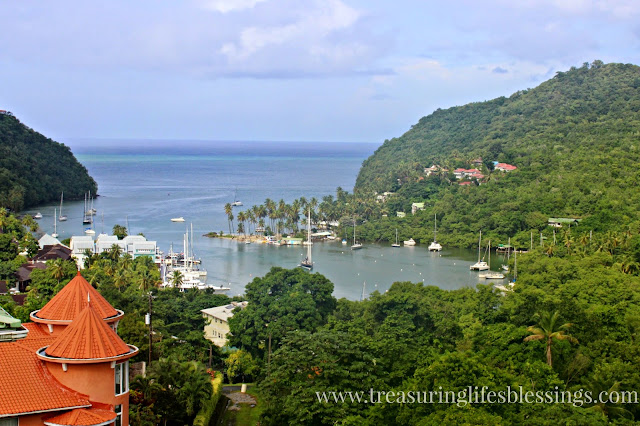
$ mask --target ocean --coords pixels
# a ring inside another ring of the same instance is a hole
[[[137,140],[75,140],[64,141],[98,184],[99,190],[93,206],[97,211],[94,227],[97,233],[109,233],[115,224],[127,226],[131,234],[143,233],[149,240],[156,240],[162,252],[182,251],[183,235],[193,224],[194,252],[208,272],[207,282],[217,286],[224,284],[232,288],[228,295],[242,294],[246,284],[256,277],[266,274],[272,266],[295,267],[302,259],[305,249],[301,246],[284,247],[261,244],[245,245],[232,240],[207,238],[202,235],[211,231],[228,233],[229,228],[224,205],[238,199],[244,206],[234,208],[234,214],[270,198],[277,202],[281,199],[288,203],[301,197],[321,199],[325,195],[335,195],[337,186],[351,192],[361,163],[377,149],[378,144],[360,143],[167,141]],[[425,246],[393,248],[387,245],[366,244],[362,250],[353,252],[338,241],[317,243],[313,245],[314,270],[327,276],[335,285],[334,296],[357,300],[375,290],[383,292],[395,281],[422,282],[449,289],[476,286],[477,274],[469,271],[468,265],[474,262],[475,252],[464,250],[445,250],[440,253],[429,253]],[[84,234],[82,220],[84,205],[82,201],[64,202],[63,209],[69,220],[58,224],[60,239]],[[39,211],[43,214],[40,224],[42,231],[52,233],[55,203],[28,210],[27,214]],[[184,216],[185,223],[172,223],[170,218]]]

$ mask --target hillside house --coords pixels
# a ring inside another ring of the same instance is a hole
[[[512,171],[517,169],[517,167],[506,163],[496,163],[493,169],[501,171],[506,172]]]
[[[425,203],[423,202],[419,203],[412,203],[411,211],[412,215],[415,215],[417,211],[422,210],[424,210],[425,206],[424,207]]]
[[[223,347],[227,344],[228,340],[229,329],[228,320],[233,317],[235,308],[245,309],[248,304],[247,300],[242,302],[232,302],[226,305],[201,310],[203,317],[205,320],[204,333],[206,339],[211,341],[215,345],[219,347]]]

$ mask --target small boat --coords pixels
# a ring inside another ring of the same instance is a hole
[[[347,240],[346,239],[342,239],[342,245],[347,245]]]
[[[362,248],[363,246],[361,243],[357,242],[356,241],[356,223],[354,219],[354,228],[353,245],[351,246],[351,250],[357,250]]]
[[[406,240],[403,242],[404,246],[415,246],[416,244],[416,242],[411,238],[408,240]]]
[[[395,244],[394,242],[391,246],[395,248],[401,247],[400,246],[400,244],[398,242],[398,232],[396,228],[396,237]]]
[[[185,221],[184,217],[177,217],[175,218],[171,218],[171,221],[174,222],[183,222]]]
[[[478,260],[475,264],[471,265],[470,266],[470,270],[475,270],[480,271],[489,269],[489,265],[484,260],[480,258],[481,252],[481,230],[480,233],[478,248]]]
[[[38,212],[32,217],[37,220],[38,220],[42,218],[43,217],[41,213],[39,212]]]
[[[95,235],[95,231],[93,229],[89,228],[85,229],[84,233],[88,235]]]
[[[311,233],[310,216],[310,209],[308,214],[307,229],[307,255],[304,260],[302,260],[299,266],[309,271],[313,270],[312,251]]]
[[[438,243],[437,242],[436,238],[437,230],[437,217],[434,213],[434,238],[433,242],[429,245],[428,250],[431,251],[440,251],[442,250],[442,246]]]
[[[503,279],[505,278],[504,274],[503,274],[499,272],[494,272],[489,269],[488,269],[486,273],[477,275],[479,278],[490,279]],[[491,249],[491,245],[489,240],[488,246],[489,258],[489,264],[490,266]]]
[[[52,235],[52,237],[56,238],[59,236],[57,232],[57,209],[54,208],[54,232]]]
[[[58,217],[58,221],[62,222],[67,220],[67,216],[66,216],[62,214],[63,200],[63,193],[62,191],[61,197],[60,208],[60,212]]]
[[[236,188],[234,196],[234,202],[230,204],[232,205],[230,206],[242,206],[243,204],[242,202],[237,199],[237,188]]]

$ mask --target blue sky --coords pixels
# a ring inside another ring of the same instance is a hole
[[[4,40],[0,45],[0,109],[10,110],[29,126],[57,140],[82,137],[176,139],[381,142],[405,132],[422,117],[437,109],[490,99],[535,86],[562,70],[601,58],[604,62],[640,63],[640,2],[633,0],[482,0],[419,1],[397,0],[196,0],[78,1],[64,0],[53,2],[3,2],[0,20]]]

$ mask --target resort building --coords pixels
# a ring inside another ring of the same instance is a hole
[[[70,247],[79,269],[84,268],[84,261],[87,251],[92,254],[99,254],[110,250],[114,244],[119,246],[122,252],[131,255],[133,259],[144,256],[151,257],[156,264],[161,264],[162,260],[156,241],[148,241],[143,235],[136,235],[128,236],[120,240],[117,236],[101,234],[95,240],[90,236],[71,236]]]
[[[117,326],[124,313],[115,309],[79,274],[41,309],[30,313],[31,322],[22,324],[0,309],[0,396],[0,424],[4,426],[47,425],[99,426],[106,425],[120,426],[129,424],[129,385],[128,381],[129,359],[138,354],[138,348],[125,343],[116,333]]]
[[[247,300],[242,302],[231,302],[230,304],[201,310],[206,321],[204,328],[205,338],[209,340],[217,346],[222,347],[226,345],[228,341],[227,337],[229,330],[228,320],[235,315],[233,311],[237,308],[244,309],[248,304]]]

